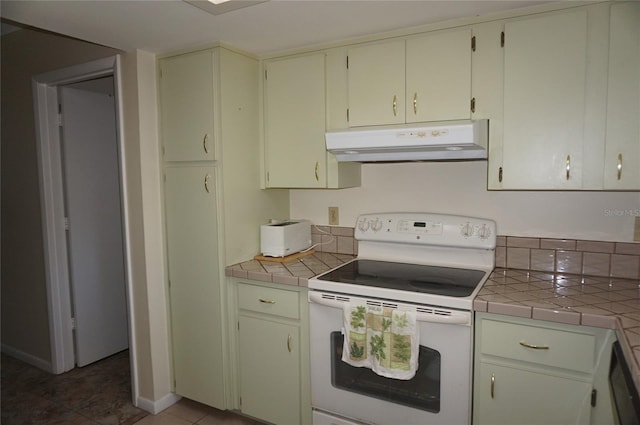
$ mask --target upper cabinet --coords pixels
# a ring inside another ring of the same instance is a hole
[[[164,157],[164,161],[185,161],[214,160],[214,87],[214,65],[213,54],[210,50],[195,53],[166,58],[159,62],[160,82],[159,88],[161,119],[161,131]]]
[[[264,66],[264,107],[263,111],[264,127],[265,184],[267,188],[334,188],[358,186],[360,182],[360,165],[352,163],[337,163],[334,157],[326,151],[325,139],[326,123],[326,53],[316,53],[312,54],[265,61]]]
[[[350,127],[464,119],[469,119],[471,115],[471,30],[467,28],[461,30],[437,32],[409,38],[359,46],[350,48],[348,52],[348,118]]]
[[[604,172],[604,189],[640,189],[640,2],[622,2],[611,5],[610,20],[609,56],[605,157]]]
[[[405,40],[400,40],[356,47],[349,49],[348,54],[348,99],[349,105],[348,118],[350,126],[360,126],[405,123]]]
[[[504,115],[503,188],[556,189],[576,189],[581,187],[583,138],[585,126],[586,75],[587,71],[587,14],[585,10],[578,10],[513,21],[505,24],[504,69]]]
[[[640,190],[640,72],[640,4],[636,2],[608,2],[507,20],[504,24],[502,69],[503,77],[502,134],[492,136],[490,145],[488,183],[489,189],[560,190]]]
[[[265,158],[267,166],[267,186],[272,187],[325,187],[326,177],[326,149],[324,144],[325,124],[325,55],[321,53],[305,56],[268,62],[265,66],[265,107],[264,111],[265,127]]]
[[[457,119],[469,119],[471,114],[471,52],[472,38],[470,29],[438,33],[407,39],[406,44],[406,98],[405,109],[407,122],[438,121]]]
[[[376,39],[265,61],[264,97],[266,187],[347,187],[359,184],[359,169],[335,161],[335,157],[325,152],[324,131],[358,127],[394,125],[455,120],[489,119],[489,133],[487,185],[489,190],[640,190],[640,24],[640,1],[609,1],[567,5],[556,3],[499,19],[477,18],[468,25]]]

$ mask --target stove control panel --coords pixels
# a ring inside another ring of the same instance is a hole
[[[358,240],[417,244],[491,249],[495,248],[496,223],[492,220],[473,217],[428,213],[380,213],[378,214],[364,214],[359,216],[356,223],[355,236]]]

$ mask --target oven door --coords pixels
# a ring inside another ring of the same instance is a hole
[[[310,313],[312,405],[315,410],[364,423],[379,424],[454,425],[469,424],[471,419],[471,386],[472,340],[471,313],[467,311],[452,311],[452,316],[433,315],[432,321],[428,319],[429,314],[418,314],[420,338],[421,343],[418,370],[415,377],[407,381],[385,378],[377,375],[369,369],[352,367],[341,360],[343,320],[342,303],[349,301],[349,296],[322,293],[310,290]]]

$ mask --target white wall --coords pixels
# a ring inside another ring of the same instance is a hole
[[[483,161],[471,162],[446,162],[362,164],[362,187],[342,190],[290,190],[290,217],[295,218],[309,218],[313,223],[326,225],[328,221],[328,206],[337,206],[340,210],[340,226],[354,227],[357,215],[361,213],[389,211],[414,211],[458,214],[489,218],[496,221],[499,235],[586,239],[629,242],[633,240],[634,216],[640,215],[640,192],[578,192],[518,191],[486,191],[487,162]]]

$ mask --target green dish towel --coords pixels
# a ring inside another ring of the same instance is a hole
[[[418,367],[419,339],[415,309],[409,310],[401,310],[375,305],[368,305],[362,300],[357,300],[345,304],[343,309],[344,323],[344,342],[342,360],[355,367],[369,367],[377,374],[385,377],[406,380],[413,378]]]

